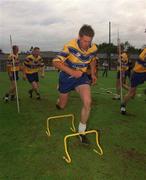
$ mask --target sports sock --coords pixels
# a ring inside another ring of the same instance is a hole
[[[84,124],[80,122],[79,124],[78,131],[79,132],[85,132],[86,128],[86,124]]]

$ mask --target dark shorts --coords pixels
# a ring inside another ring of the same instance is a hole
[[[126,72],[124,71],[125,72],[121,72],[122,78],[125,78]],[[120,71],[117,71],[117,79],[120,79]]]
[[[28,80],[30,83],[34,82],[38,82],[39,80],[38,73],[33,73],[31,74],[26,74],[26,76]]]
[[[11,72],[11,75],[9,75],[10,80],[13,81],[15,80],[16,77],[16,82],[19,78],[19,75],[18,77],[19,72],[17,71],[13,72]]]
[[[84,74],[79,78],[75,78],[69,75],[64,72],[60,72],[59,81],[59,87],[58,89],[60,93],[66,93],[70,92],[70,91],[75,89],[77,86],[85,84],[90,84],[89,78],[88,77],[86,73],[82,73]]]
[[[131,87],[137,87],[138,85],[143,84],[146,80],[146,72],[140,73],[133,72],[131,78]]]
[[[125,73],[125,78],[127,78],[127,76],[130,80],[131,76],[131,70],[127,70]]]

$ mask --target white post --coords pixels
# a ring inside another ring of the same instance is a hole
[[[17,83],[16,77],[15,64],[13,56],[12,59],[14,71],[14,78],[16,90],[16,95],[17,105],[17,109],[18,113],[20,113],[20,109],[19,100],[18,92]],[[10,36],[10,40],[11,52],[13,55],[13,51],[12,40],[11,35]]]
[[[123,84],[122,79],[122,68],[121,55],[121,47],[120,42],[121,44],[119,36],[119,28],[118,31],[118,36],[117,40],[118,48],[118,57],[119,55],[118,59],[120,62],[120,94],[121,104],[123,101],[123,95],[122,82]]]

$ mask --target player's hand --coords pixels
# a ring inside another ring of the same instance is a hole
[[[92,84],[90,85],[95,85],[97,81],[97,77],[94,75],[91,76],[92,80]]]
[[[79,70],[74,70],[71,75],[72,77],[79,78],[83,75],[83,72]]]

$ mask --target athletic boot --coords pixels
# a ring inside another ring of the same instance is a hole
[[[80,142],[85,145],[90,145],[90,143],[87,137],[85,136],[87,135],[81,135],[83,134],[79,135]]]
[[[122,115],[125,115],[126,113],[126,108],[124,104],[121,104],[121,106],[120,111]]]
[[[59,110],[63,109],[57,104],[56,103],[56,108]]]
[[[4,102],[8,102],[9,100],[9,94],[7,93],[4,98],[3,97]]]

